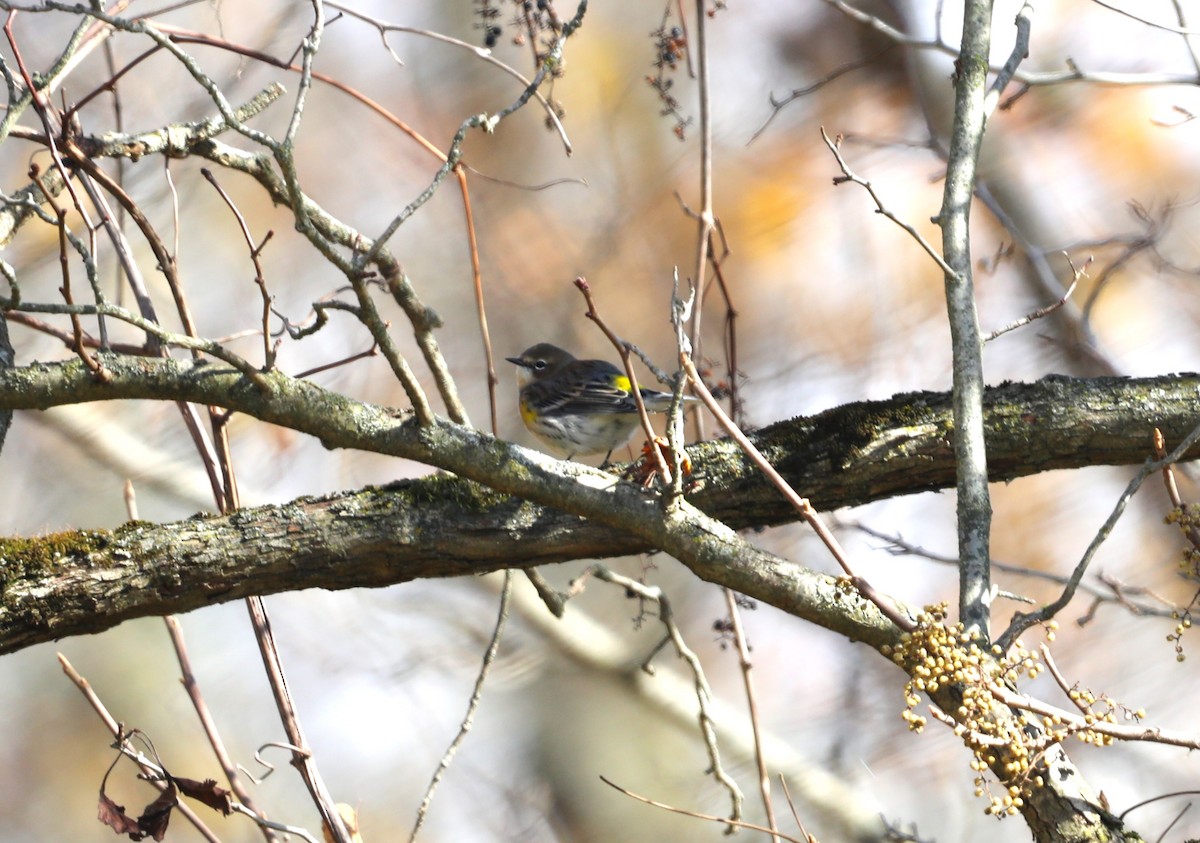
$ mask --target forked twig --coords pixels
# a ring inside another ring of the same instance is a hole
[[[596,578],[622,587],[635,596],[655,603],[659,609],[659,619],[666,629],[667,635],[655,652],[669,641],[673,644],[679,656],[688,664],[693,676],[693,682],[699,709],[698,714],[701,731],[709,758],[711,775],[729,792],[731,803],[731,814],[728,822],[732,825],[742,817],[742,805],[744,798],[738,785],[726,772],[721,763],[714,722],[710,710],[713,695],[699,658],[687,644],[675,622],[670,601],[661,589],[616,573],[601,565],[594,565],[585,572]],[[654,653],[643,662],[647,666]]]
[[[1122,493],[1109,516],[1100,528],[1075,568],[1063,592],[1056,600],[1034,612],[1026,613],[1017,612],[1005,633],[997,641],[997,645],[1006,652],[1015,640],[1027,629],[1051,619],[1068,604],[1073,597],[1083,576],[1096,553],[1107,538],[1123,513],[1129,501],[1149,475],[1179,460],[1200,438],[1200,424],[1186,436],[1180,445],[1163,459],[1154,461],[1147,460]]]
[[[588,306],[586,316],[594,322],[604,333],[619,353],[628,379],[631,385],[631,394],[636,404],[643,431],[649,441],[653,441],[655,434],[642,398],[636,375],[630,357],[630,347],[610,329],[598,312],[591,294],[591,289],[586,279],[581,276],[575,279],[575,285],[581,292]],[[671,485],[672,473],[659,449],[651,448],[660,474],[666,487]]]
[[[674,813],[708,821],[726,824],[735,828],[740,828],[767,833],[790,843],[808,843],[810,842],[776,832],[769,828],[759,825],[739,820],[733,820],[677,807],[645,797],[617,784],[604,776],[600,775],[600,780],[619,792],[642,803]]]
[[[916,629],[916,623],[889,598],[877,592],[869,582],[857,574],[840,544],[808,500],[798,494],[724,411],[699,376],[689,354],[683,353],[681,357],[684,369],[695,391],[722,427],[742,449],[768,480],[788,501],[814,530],[862,596],[876,606],[882,614],[904,631]]]
[[[246,600],[267,678],[273,694],[283,727],[293,747],[292,762],[300,773],[322,818],[325,829],[336,843],[353,843],[349,832],[317,768],[315,759],[308,745],[284,675],[280,656],[262,598],[253,597]]]
[[[89,681],[79,674],[63,654],[58,652],[57,657],[65,675],[74,683],[115,739],[121,736],[123,732],[121,724],[112,716],[91,685]],[[178,809],[205,839],[213,843],[222,843],[219,839],[187,804],[180,803]],[[161,791],[166,787],[165,783],[153,774],[159,772],[139,759],[133,759],[148,775],[147,781]]]
[[[181,625],[175,615],[168,615],[163,618],[173,645],[180,668],[182,682],[215,756],[223,771],[232,791],[254,817],[260,816],[259,810],[254,806],[253,799],[238,774],[238,768],[230,756],[201,691],[191,664]],[[267,826],[261,826],[265,839],[270,842],[278,839]]]

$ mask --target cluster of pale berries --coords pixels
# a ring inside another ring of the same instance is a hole
[[[1194,581],[1200,580],[1200,549],[1196,545],[1195,537],[1200,528],[1200,505],[1193,504],[1185,508],[1177,507],[1170,511],[1164,519],[1166,524],[1176,524],[1188,539],[1190,546],[1183,551],[1179,564],[1181,576]],[[1182,662],[1186,657],[1183,649],[1182,640],[1184,633],[1192,626],[1190,607],[1186,610],[1173,612],[1172,617],[1178,622],[1173,632],[1167,636],[1167,640],[1173,643],[1177,661]],[[1193,599],[1193,605],[1200,596],[1199,592]]]
[[[945,712],[953,719],[954,731],[973,751],[972,767],[977,797],[988,797],[986,813],[1001,817],[1018,813],[1033,788],[1043,785],[1042,766],[1037,763],[1045,749],[1071,736],[1098,746],[1110,745],[1114,738],[1092,728],[1103,723],[1116,723],[1119,712],[1129,719],[1142,719],[1144,710],[1131,711],[1102,695],[1073,687],[1068,694],[1081,712],[1081,718],[1066,723],[1059,717],[1041,716],[1023,711],[1015,711],[995,697],[992,688],[1002,684],[1015,689],[1019,677],[1035,678],[1046,669],[1039,652],[1028,650],[1019,639],[1007,655],[994,646],[985,650],[960,624],[950,627],[945,624],[946,604],[928,607],[918,616],[916,629],[902,635],[899,643],[882,651],[911,676],[905,687],[906,706],[902,716],[911,731],[921,732],[927,719],[915,712],[922,693],[931,696],[953,685],[962,699],[955,710]],[[984,775],[990,768],[1000,776],[1006,790],[995,794]],[[1057,624],[1052,621],[1045,625],[1047,640],[1053,640]]]

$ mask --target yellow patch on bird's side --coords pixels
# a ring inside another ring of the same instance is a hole
[[[624,375],[618,375],[613,378],[613,386],[628,393],[632,393],[632,384],[628,377]]]
[[[533,407],[522,400],[520,403],[520,413],[523,421],[527,427],[533,425],[537,418],[537,414]]]

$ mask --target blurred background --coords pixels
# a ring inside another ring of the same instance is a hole
[[[735,321],[742,417],[748,427],[902,391],[950,388],[951,361],[940,271],[911,238],[877,214],[864,189],[844,183],[819,130],[843,137],[842,154],[891,209],[936,245],[945,131],[952,97],[950,55],[901,47],[820,0],[730,4],[708,17],[716,210],[729,251],[722,259]],[[1147,375],[1198,369],[1197,215],[1200,90],[1183,84],[1117,85],[1133,78],[1194,82],[1197,70],[1172,2],[1148,0],[1135,8],[1157,28],[1082,0],[1038,7],[1026,72],[1110,73],[1102,81],[1033,87],[993,116],[980,169],[988,201],[972,212],[980,321],[986,334],[1060,298],[1072,276],[1062,252],[1090,272],[1065,308],[986,346],[987,380],[1034,380],[1050,373]],[[585,274],[609,325],[665,367],[674,358],[668,311],[673,270],[693,276],[700,172],[697,89],[682,55],[662,69],[660,34],[680,25],[674,3],[594,2],[546,95],[562,107],[571,156],[535,103],[464,145],[499,387],[499,436],[533,446],[515,411],[515,375],[501,358],[548,340],[586,357],[613,355],[571,282]],[[720,815],[728,801],[710,780],[680,661],[664,650],[654,679],[633,670],[661,639],[661,628],[619,589],[595,582],[554,622],[523,582],[474,729],[440,787],[421,840],[633,841],[718,839],[722,827],[639,804],[601,783],[601,775],[652,799]],[[291,593],[266,599],[301,716],[334,798],[357,808],[366,841],[407,839],[426,785],[461,720],[496,614],[498,584],[491,578],[360,591]],[[873,652],[762,605],[744,614],[773,772],[785,772],[807,830],[825,841],[868,839],[887,822],[928,840],[1026,841],[1023,821],[985,818],[962,744],[938,724],[910,735],[901,722],[903,675]],[[0,744],[0,837],[7,841],[111,839],[95,818],[96,789],[112,757],[109,737],[54,659],[63,652],[123,723],[145,730],[175,774],[220,777],[188,703],[161,619],[0,657],[0,705],[10,726]],[[174,405],[134,402],[17,414],[0,462],[0,533],[24,535],[125,521],[122,487],[131,479],[141,519],[169,522],[213,507],[204,473]],[[316,68],[373,99],[443,150],[468,115],[497,112],[518,97],[521,85],[470,51],[413,32],[389,35],[396,62],[371,26],[331,9]],[[190,159],[167,163],[181,210],[176,220],[163,158],[126,165],[126,185],[176,252],[199,330],[259,362],[258,288],[237,223]],[[310,93],[297,151],[302,185],[317,204],[372,237],[428,185],[440,162],[347,94],[318,82]],[[1177,663],[1170,617],[1141,616],[1082,592],[1063,615],[1055,655],[1067,677],[1148,713],[1150,725],[1195,731],[1195,659]],[[445,320],[438,337],[475,425],[488,426],[488,393],[461,196],[450,179],[390,242],[421,298]],[[1108,515],[1134,468],[1093,468],[1031,477],[993,488],[995,559],[1037,572],[1068,573]],[[905,554],[855,524],[942,555],[955,554],[954,494],[922,494],[830,514],[861,571],[881,590],[913,605],[957,600],[953,566]],[[233,754],[253,771],[256,747],[283,738],[241,603],[182,616],[197,677]],[[420,476],[428,467],[367,454],[325,451],[316,440],[237,417],[230,431],[245,506]],[[720,700],[723,759],[746,793],[750,820],[760,819],[737,654],[713,624],[728,616],[724,595],[663,555],[616,561],[615,569],[665,588]],[[1176,575],[1182,537],[1161,521],[1170,506],[1159,483],[1148,482],[1094,561],[1087,583],[1108,594],[1098,576],[1152,591],[1138,605],[1187,604],[1194,588]],[[276,309],[296,323],[345,284],[247,177],[217,171],[258,239],[275,231],[261,258]],[[1200,785],[1200,759],[1158,746],[1068,747],[1117,814],[1146,798]],[[530,77],[536,72],[509,3],[355,2],[353,10],[481,46],[496,24],[494,54]],[[312,23],[307,3],[185,5],[160,20],[287,59]],[[216,109],[173,58],[158,53],[120,80],[123,127],[132,132],[210,116]],[[296,76],[218,48],[184,45],[236,104],[277,80],[290,92],[251,125],[280,136],[289,119]],[[33,222],[5,252],[27,301],[56,300],[59,277],[56,230]],[[278,366],[294,374],[367,350],[370,338],[346,315],[314,336],[281,344]],[[958,2],[864,2],[858,7],[921,39],[957,40]],[[406,398],[378,356],[312,376],[315,382],[360,399],[403,408]],[[282,768],[254,790],[270,816],[317,832],[320,823],[283,751],[265,753]],[[76,19],[23,13],[13,27],[27,66],[49,68]],[[765,547],[823,571],[835,567],[805,529],[792,525],[754,536]],[[725,304],[713,287],[705,304],[704,350],[715,380],[726,380]],[[15,324],[10,329],[20,364],[67,357],[62,343]],[[35,147],[10,139],[0,151],[4,193],[23,187]],[[75,102],[112,75],[99,51],[67,77],[62,96]],[[1127,818],[1149,838],[1158,836],[1188,803],[1167,799]],[[1041,602],[1058,595],[1055,582],[998,572],[1000,588]],[[153,797],[123,764],[107,787],[132,812]],[[996,2],[997,59],[1010,51],[1018,4]],[[99,97],[80,114],[85,133],[113,130],[112,101]],[[248,821],[203,815],[225,841],[260,839]],[[402,312],[379,297],[404,353],[420,359]],[[132,238],[165,320],[168,296],[149,251]],[[117,68],[147,49],[145,40],[121,33],[110,41]],[[560,588],[587,565],[582,562],[543,571]],[[1163,839],[1200,835],[1193,809]],[[678,107],[672,114],[649,81],[661,72]],[[200,839],[178,816],[167,839]],[[1041,679],[1029,688],[1059,705],[1063,696]],[[997,628],[1022,604],[998,600]],[[117,297],[110,249],[100,272]],[[783,829],[796,831],[776,786]],[[776,112],[771,101],[814,87]]]

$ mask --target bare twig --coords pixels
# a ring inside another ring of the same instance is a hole
[[[574,283],[583,295],[588,306],[587,317],[597,324],[621,356],[625,371],[631,385],[631,394],[636,404],[643,430],[648,440],[654,440],[655,434],[642,398],[636,375],[630,357],[630,346],[616,335],[608,326],[598,312],[588,282],[582,277],[577,277]],[[664,485],[670,486],[672,482],[672,474],[658,448],[652,448],[659,472],[663,479]]]
[[[688,665],[692,673],[694,688],[698,704],[699,723],[710,763],[710,771],[715,779],[729,792],[731,803],[731,813],[728,821],[732,825],[741,818],[744,798],[738,785],[725,771],[721,763],[714,722],[710,709],[713,697],[700,660],[686,643],[674,619],[671,603],[661,589],[615,573],[603,566],[595,565],[589,569],[590,574],[598,579],[623,587],[630,593],[642,599],[655,603],[659,610],[659,619],[666,629],[667,639],[673,644],[678,654]]]
[[[748,822],[711,815],[680,808],[663,803],[638,794],[621,786],[602,775],[598,778],[606,784],[621,793],[642,803],[674,813],[708,821],[726,824],[736,829],[746,829],[771,834],[778,839],[794,843],[807,843],[806,841],[793,837],[773,832],[772,829]]]
[[[1188,22],[1185,10],[1180,0],[1171,0],[1181,32],[1184,36],[1184,42],[1198,77],[1200,77],[1200,52],[1198,52],[1196,42],[1193,41],[1193,37],[1198,34],[1188,28]]]
[[[862,596],[871,602],[893,623],[902,630],[910,631],[916,628],[915,621],[905,613],[890,599],[876,591],[870,583],[855,572],[844,550],[807,499],[800,496],[774,468],[765,457],[724,411],[700,378],[690,357],[685,354],[682,359],[684,369],[696,393],[714,415],[722,427],[738,444],[756,466],[781,493],[814,530]]]
[[[725,588],[726,605],[729,612],[733,639],[741,668],[749,715],[754,737],[755,759],[759,776],[759,787],[768,824],[772,834],[772,839],[778,843],[780,838],[771,795],[770,777],[763,750],[760,721],[754,682],[752,676],[752,664],[749,645],[742,622],[736,594],[732,589]]]
[[[1118,14],[1139,22],[1149,27],[1181,35],[1190,36],[1200,35],[1200,31],[1188,29],[1185,22],[1181,22],[1180,26],[1154,21],[1104,0],[1090,0],[1095,4]],[[1179,8],[1177,1],[1175,5],[1178,12]]]
[[[814,82],[802,88],[793,89],[789,94],[780,99],[771,94],[769,100],[772,110],[764,122],[756,129],[747,142],[747,147],[760,137],[785,107],[793,102],[817,91],[844,75],[871,65],[896,46],[895,43],[890,43],[880,50],[870,55],[841,65]]]
[[[66,221],[68,210],[58,204],[37,173],[31,172],[32,178],[42,191],[45,200],[50,204],[56,215],[59,240],[59,257],[62,280],[62,285],[59,289],[67,306],[73,304],[70,282],[70,265],[68,257],[68,231]],[[100,362],[89,352],[83,338],[84,334],[78,314],[72,313],[70,317],[72,328],[70,346],[94,374],[103,381],[108,375]]]
[[[488,134],[493,133],[497,125],[527,103],[562,60],[562,53],[567,41],[580,28],[587,10],[588,0],[579,0],[573,19],[563,26],[548,55],[535,76],[513,103],[491,115],[484,114],[472,116],[462,121],[445,156],[445,160],[425,190],[401,210],[375,240],[373,245],[362,257],[363,264],[374,261],[378,253],[400,226],[431,198],[447,174],[459,163],[462,145],[470,128],[481,128]]]
[[[934,261],[944,273],[952,271],[938,250],[912,225],[903,221],[886,206],[870,181],[863,178],[851,170],[841,153],[840,146],[841,138],[831,139],[822,126],[821,135],[826,145],[834,156],[843,174],[832,181],[836,185],[848,182],[857,184],[866,190],[876,205],[877,212],[907,232]]]
[[[1133,811],[1152,803],[1170,798],[1174,798],[1182,796],[1189,796],[1200,795],[1200,791],[1194,790],[1185,790],[1165,794],[1161,794],[1138,802],[1131,806],[1119,815],[1117,818],[1123,821],[1126,816]]]
[[[1043,318],[1061,307],[1065,304],[1077,287],[1079,278],[1075,278],[1069,286],[1065,293],[1055,302],[1047,306],[1038,309],[1015,321],[995,330],[982,339],[984,343],[989,342],[1004,334],[1029,324],[1038,319]]]
[[[713,203],[713,143],[711,109],[710,73],[707,36],[707,5],[697,1],[695,30],[696,60],[698,71],[697,94],[699,102],[700,129],[699,150],[699,206],[696,216],[697,229],[695,246],[694,283],[698,293],[691,320],[691,355],[703,356],[702,329],[710,238],[715,222]],[[695,439],[702,441],[705,437],[703,414],[695,413],[693,420]]]
[[[56,654],[64,673],[78,688],[105,726],[116,739],[123,734],[122,726],[109,712],[86,678],[78,673],[62,653]],[[180,803],[177,807],[182,814],[209,843],[222,843],[219,839],[187,804]],[[161,770],[138,759],[134,759],[148,776],[147,781],[159,791],[166,789],[166,783],[160,779]]]
[[[214,188],[233,214],[249,250],[250,258],[255,269],[255,283],[259,288],[263,304],[262,308],[261,325],[264,350],[264,371],[270,371],[274,366],[276,354],[271,342],[270,326],[271,306],[272,298],[267,288],[264,272],[260,258],[262,250],[274,235],[273,230],[268,230],[261,243],[255,244],[247,222],[239,209],[208,168],[201,168],[201,174]]]
[[[1012,75],[1012,79],[1028,86],[1047,86],[1079,81],[1094,84],[1110,86],[1187,85],[1196,85],[1197,74],[1155,73],[1132,73],[1101,71],[1084,71],[1068,59],[1067,69],[1050,71],[1030,71],[1016,70]],[[958,55],[958,48],[944,40],[940,32],[934,39],[924,39],[910,36],[879,18],[857,8],[844,0],[822,0],[828,5],[897,44],[920,50],[931,50],[953,56]],[[999,66],[988,66],[987,71],[998,72],[1003,69]]]
[[[794,821],[805,839],[806,843],[816,843],[816,839],[807,833],[796,806],[787,783],[787,777],[782,774],[779,777],[781,787],[783,791]]]
[[[476,312],[485,358],[487,387],[491,429],[492,435],[498,435],[498,409],[495,391],[499,381],[495,371],[494,357],[487,317],[484,295],[482,268],[479,254],[474,217],[465,169],[461,164],[455,170],[463,200],[464,214],[472,272],[473,291],[475,296]]]
[[[293,746],[292,763],[299,771],[322,818],[324,827],[335,843],[352,843],[351,837],[317,768],[316,762],[306,740],[283,671],[281,660],[262,598],[247,598],[247,606],[258,642],[267,678],[274,696],[284,730]]]
[[[181,625],[174,615],[163,617],[180,666],[182,683],[192,703],[199,721],[232,790],[239,800],[258,820],[262,815],[254,805],[252,797],[239,776],[237,766],[229,754],[205,700],[191,665]],[[262,826],[264,838],[270,842],[278,839],[268,827]]]
[[[1007,650],[1020,634],[1032,626],[1050,620],[1071,601],[1080,581],[1095,554],[1114,528],[1130,500],[1150,474],[1178,461],[1196,441],[1200,440],[1200,426],[1196,426],[1181,443],[1178,447],[1163,459],[1155,461],[1148,460],[1130,482],[1118,500],[1108,518],[1099,530],[1076,566],[1060,597],[1035,612],[1015,614],[1006,632],[996,642],[1003,650]]]
[[[496,658],[509,612],[513,572],[507,569],[504,573],[504,585],[500,594],[500,603],[496,623],[482,660],[464,718],[461,722],[459,730],[441,758],[422,799],[413,828],[408,839],[411,843],[415,841],[423,825],[437,788],[455,755],[472,729],[487,677]]]
[[[491,51],[434,31],[387,23],[341,4],[326,0],[326,5],[367,23],[379,30],[384,46],[398,63],[403,64],[386,40],[387,33],[392,32],[413,34],[468,51],[480,59],[495,66],[502,71],[515,79],[525,88],[529,88],[532,83],[518,71],[494,56]],[[535,90],[534,95],[546,114],[547,122],[554,127],[560,138],[568,155],[572,153],[572,145],[555,109],[540,92]]]
[[[1047,258],[1050,253],[1061,249],[1046,249],[1033,242],[1018,226],[1017,222],[997,199],[986,183],[980,181],[976,183],[975,195],[988,209],[1014,240],[1028,258],[1034,271],[1032,277],[1047,297],[1059,297],[1062,292],[1061,280]],[[1061,310],[1060,319],[1065,319],[1070,351],[1075,354],[1084,356],[1090,364],[1098,367],[1107,374],[1121,374],[1114,363],[1101,351],[1086,319],[1082,318],[1076,308],[1064,306]],[[1084,246],[1090,248],[1103,244],[1097,243]]]
[[[319,373],[343,366],[361,359],[377,356],[378,352],[378,347],[377,343],[373,343],[371,347],[365,351],[353,354],[345,358],[311,368],[298,373],[293,376],[297,379],[307,378]]]
[[[1177,609],[1173,604],[1147,589],[1126,586],[1108,575],[1101,573],[1097,577],[1104,587],[1081,581],[1077,589],[1093,596],[1093,603],[1089,611],[1076,622],[1081,626],[1086,625],[1098,606],[1103,603],[1114,603],[1124,606],[1135,616],[1147,615],[1170,618]],[[886,551],[894,555],[908,554],[941,564],[957,566],[959,561],[955,556],[936,553],[907,541],[902,536],[881,532],[859,521],[848,521],[842,525],[889,543]],[[994,570],[1018,576],[1042,580],[1066,586],[1070,580],[1069,576],[999,561],[993,558],[990,564]],[[1127,594],[1146,595],[1158,602],[1159,607],[1134,602],[1128,599]]]

